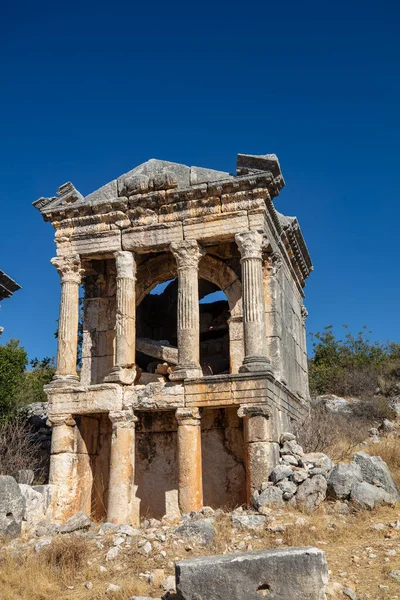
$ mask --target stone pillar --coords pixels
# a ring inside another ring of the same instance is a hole
[[[128,523],[136,526],[139,525],[139,517],[138,502],[135,496],[134,478],[135,458],[135,424],[138,418],[129,410],[109,413],[113,428],[112,435],[110,460],[107,516],[107,520],[112,523],[121,524]]]
[[[202,466],[201,439],[201,421],[199,409],[179,408],[176,411],[176,416],[178,423],[178,496],[179,508],[183,514],[200,510],[203,505]]]
[[[240,372],[271,371],[271,364],[267,354],[266,324],[265,315],[265,305],[263,287],[262,252],[263,236],[255,230],[236,234],[235,239],[238,245],[241,255],[242,279],[243,307],[244,343],[245,355]]]
[[[117,382],[125,384],[130,384],[134,383],[136,373],[135,364],[135,349],[136,333],[135,329],[136,313],[135,283],[136,267],[133,253],[128,251],[120,251],[115,254],[117,274],[116,279],[117,284],[116,299],[116,352],[115,365],[110,374],[105,377],[105,381],[110,382]]]
[[[171,250],[177,260],[178,274],[178,310],[177,327],[178,349],[178,364],[176,370],[170,375],[170,379],[178,380],[201,377],[202,373],[200,365],[200,333],[199,310],[198,281],[198,263],[204,252],[196,241],[185,241],[178,243],[171,243]]]
[[[262,483],[267,481],[272,469],[279,463],[279,443],[274,439],[277,437],[274,431],[277,425],[272,422],[270,412],[266,407],[260,405],[256,406],[241,406],[238,411],[238,416],[244,419],[245,462],[246,468],[246,492],[248,505],[251,506],[254,491],[259,489]]]
[[[50,416],[48,422],[52,427],[52,436],[49,481],[50,484],[56,487],[55,494],[52,499],[52,520],[59,521],[64,521],[80,510],[79,503],[79,499],[77,494],[78,488],[77,459],[76,448],[75,421],[71,415],[58,415],[54,416]]]
[[[70,257],[57,257],[52,259],[51,262],[56,267],[61,279],[61,297],[58,330],[58,343],[57,366],[56,372],[52,384],[53,386],[62,385],[77,385],[79,381],[76,369],[78,337],[79,307],[79,285],[81,281],[81,277],[82,269],[79,255],[75,255]]]

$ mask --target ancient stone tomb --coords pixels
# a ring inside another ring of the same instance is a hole
[[[79,510],[111,522],[136,524],[141,516],[161,518],[200,509],[204,505],[231,507],[251,501],[252,494],[279,460],[279,437],[282,430],[290,430],[308,407],[308,394],[303,287],[312,266],[296,217],[286,217],[277,212],[272,201],[284,185],[279,163],[275,155],[238,155],[236,175],[157,160],[146,162],[84,198],[70,182],[60,187],[56,197],[39,199],[34,204],[56,230],[57,256],[52,261],[62,279],[56,376],[46,390],[49,401],[49,418],[53,428],[50,481],[56,488],[52,518],[63,520]],[[77,372],[79,335],[81,339],[81,365]]]

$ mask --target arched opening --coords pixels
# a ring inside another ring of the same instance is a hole
[[[204,279],[199,279],[199,286],[200,330],[200,361],[204,375],[212,375],[225,373],[229,373],[229,323],[230,311],[228,301],[225,293],[213,283]]]
[[[167,374],[165,362],[169,368],[175,367],[177,355],[177,312],[178,280],[175,278],[156,284],[153,288],[142,300],[137,308],[136,326],[137,338],[136,363],[143,373],[163,375]],[[229,327],[228,320],[230,315],[229,304],[225,293],[213,283],[204,279],[199,279],[200,344],[200,361],[204,375],[211,375],[229,372]],[[149,379],[143,376],[142,383]]]

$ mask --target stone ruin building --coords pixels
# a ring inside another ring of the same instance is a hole
[[[115,523],[137,523],[141,516],[160,518],[198,510],[204,505],[231,507],[250,502],[252,494],[279,460],[279,436],[307,411],[309,401],[303,287],[312,265],[297,219],[277,213],[272,201],[285,185],[276,155],[237,155],[237,175],[151,159],[85,197],[69,182],[59,188],[55,197],[39,199],[33,204],[54,227],[57,256],[52,261],[62,279],[56,376],[46,390],[49,402],[49,419],[53,428],[49,482],[54,485],[53,519],[64,520],[78,510]],[[82,336],[81,369],[77,374],[78,329]]]
[[[8,276],[4,271],[0,270],[0,302],[6,298],[10,298],[13,294],[21,288],[21,286]],[[0,326],[0,337],[3,332],[4,328]]]

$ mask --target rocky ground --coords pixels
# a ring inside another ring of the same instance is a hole
[[[128,524],[117,526],[107,523],[93,523],[85,514],[74,515],[64,527],[39,518],[47,504],[45,486],[30,487],[28,480],[19,486],[14,480],[14,489],[20,489],[26,506],[22,513],[22,535],[11,539],[5,536],[0,552],[0,600],[95,599],[174,598],[174,565],[176,561],[197,556],[241,552],[271,548],[309,545],[316,546],[326,553],[330,574],[326,598],[346,598],[362,600],[400,600],[400,503],[396,487],[400,482],[400,454],[397,428],[386,424],[383,428],[370,430],[369,438],[341,462],[334,464],[327,455],[319,452],[305,453],[292,434],[283,434],[281,439],[280,462],[269,478],[254,495],[254,507],[251,511],[239,507],[232,512],[205,507],[201,512],[183,516],[180,521],[145,519],[137,530]]]

